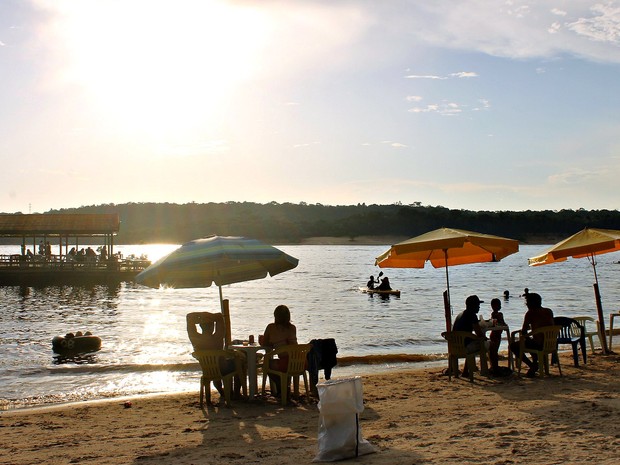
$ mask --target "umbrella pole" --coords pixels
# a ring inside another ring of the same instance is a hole
[[[451,330],[451,316],[452,318],[451,304],[449,286],[448,261],[448,253],[447,249],[444,249],[445,262],[446,276],[446,282],[447,288],[444,294],[444,305],[447,331],[450,332]]]
[[[597,310],[599,321],[599,327],[601,334],[601,338],[602,350],[603,354],[609,354],[609,350],[607,344],[606,331],[605,326],[603,309],[602,305],[602,301],[599,288],[598,279],[596,269],[596,261],[593,253],[592,255],[588,257],[589,260],[592,265],[595,279],[595,283],[593,285]]]
[[[219,288],[219,294],[220,302],[221,312],[224,313],[224,303],[222,289],[221,285],[217,287]]]

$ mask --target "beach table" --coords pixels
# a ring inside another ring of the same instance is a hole
[[[490,331],[501,331],[506,333],[506,337],[508,350],[508,354],[509,368],[514,369],[514,364],[513,355],[510,346],[511,341],[510,338],[510,331],[508,325],[496,325],[494,326],[491,320],[481,320],[480,323],[481,329],[486,333]]]
[[[246,356],[248,368],[247,372],[248,378],[248,388],[249,398],[252,399],[256,396],[258,390],[257,375],[257,354],[260,350],[265,351],[266,349],[258,344],[255,343],[246,345],[240,344],[235,344],[228,346],[230,348],[244,352]]]

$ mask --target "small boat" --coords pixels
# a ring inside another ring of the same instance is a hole
[[[101,346],[101,338],[100,338],[89,333],[83,335],[79,332],[75,335],[71,333],[64,336],[55,336],[52,340],[52,347],[54,352],[60,354],[72,354],[92,352],[100,350]]]
[[[401,292],[400,290],[394,290],[396,289],[388,290],[371,289],[367,287],[361,287],[359,288],[361,292],[373,295],[375,294],[382,295],[391,295],[400,296]]]

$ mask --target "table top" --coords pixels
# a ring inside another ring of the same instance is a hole
[[[229,346],[229,348],[245,350],[252,350],[256,351],[261,349],[266,350],[267,348],[260,345],[256,343],[252,344],[245,345],[241,344],[234,344]]]
[[[489,320],[484,320],[480,321],[480,326],[483,331],[509,331],[509,326],[505,324],[503,325],[497,325],[493,326],[491,321]]]

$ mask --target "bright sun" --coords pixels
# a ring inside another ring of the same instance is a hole
[[[243,82],[252,77],[256,66],[256,58],[264,44],[267,21],[258,10],[234,5],[223,1],[193,0],[166,1],[148,0],[83,0],[58,2],[52,37],[59,40],[66,62],[62,67],[62,78],[82,86],[109,115],[126,129],[156,136],[164,134],[180,138],[215,121],[226,98]]]

